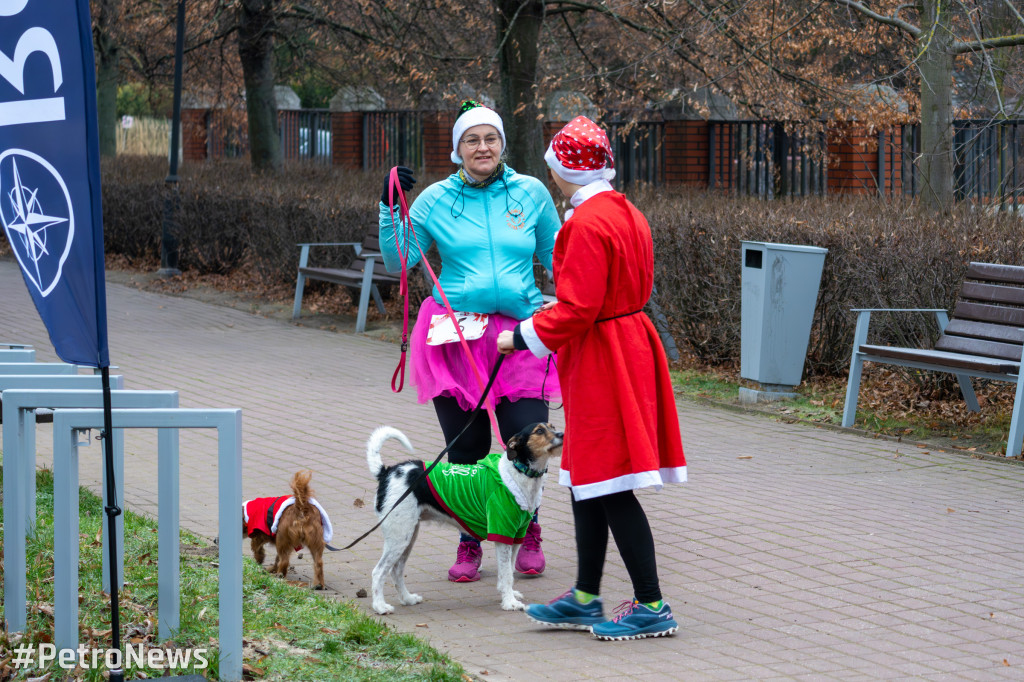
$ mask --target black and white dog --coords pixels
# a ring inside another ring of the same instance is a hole
[[[378,517],[386,516],[381,526],[384,542],[382,556],[372,572],[372,607],[379,614],[391,613],[395,609],[383,599],[384,580],[390,575],[403,605],[419,604],[424,598],[408,591],[404,583],[404,569],[416,538],[421,520],[439,521],[453,525],[479,538],[493,540],[496,545],[497,584],[503,610],[523,610],[522,595],[513,589],[513,566],[518,549],[534,512],[540,504],[548,459],[561,453],[563,435],[547,423],[534,423],[510,438],[504,455],[491,455],[475,465],[438,464],[427,477],[422,476],[426,465],[422,460],[408,460],[392,466],[383,464],[380,451],[386,440],[395,439],[412,453],[412,445],[402,432],[390,426],[378,427],[367,441],[367,460],[370,472],[379,480],[375,506]],[[395,507],[396,502],[411,485],[413,491]]]

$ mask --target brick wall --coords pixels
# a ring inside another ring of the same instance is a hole
[[[667,185],[680,185],[692,187],[707,187],[709,176],[709,152],[708,123],[704,121],[691,121],[675,120],[665,122],[663,143],[665,164],[664,180]]]
[[[830,193],[849,194],[874,194],[879,192],[879,156],[880,142],[883,153],[884,175],[881,180],[881,189],[888,193],[902,193],[902,181],[900,161],[902,153],[902,142],[898,135],[888,131],[884,132],[880,141],[878,133],[856,124],[834,124],[828,132],[828,152],[829,156],[828,189]]]
[[[424,140],[424,161],[427,173],[434,174],[450,174],[455,168],[450,156],[452,149],[452,129],[456,116],[455,112],[437,112],[424,116],[422,123]]]
[[[207,157],[207,123],[206,119],[208,111],[204,109],[183,109],[181,113],[183,158],[184,161],[204,161]]]
[[[348,169],[361,169],[363,164],[363,112],[340,112],[334,111],[331,116],[332,140],[332,165]]]

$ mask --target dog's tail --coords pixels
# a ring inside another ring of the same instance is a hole
[[[398,440],[410,453],[414,451],[410,442],[404,434],[396,428],[388,426],[381,426],[374,430],[367,442],[367,461],[371,474],[378,478],[385,467],[379,451],[388,439]]]
[[[291,480],[290,485],[295,499],[295,503],[299,510],[304,510],[309,507],[309,499],[313,496],[313,492],[310,487],[310,483],[313,473],[309,470],[296,471]]]

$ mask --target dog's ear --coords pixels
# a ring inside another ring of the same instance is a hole
[[[506,454],[509,459],[513,459],[514,457],[513,453],[519,448],[520,442],[520,436],[517,434],[511,437],[507,443],[506,448]]]

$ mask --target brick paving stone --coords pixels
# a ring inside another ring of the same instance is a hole
[[[457,539],[451,528],[425,526],[407,568],[407,583],[427,600],[382,619],[446,651],[482,680],[752,680],[1024,680],[1024,467],[878,439],[680,401],[677,408],[689,465],[689,483],[639,493],[655,533],[662,587],[682,628],[675,637],[635,642],[598,642],[584,633],[555,631],[530,624],[522,614],[501,612],[494,582],[493,548],[485,547],[482,581],[456,585],[445,580]],[[388,384],[399,355],[396,347],[367,337],[333,333],[266,319],[240,311],[108,284],[108,319],[111,359],[129,389],[178,389],[182,407],[243,408],[243,496],[284,493],[295,469],[314,469],[313,488],[331,515],[338,547],[374,524],[374,484],[365,465],[365,440],[375,426],[387,423],[406,431],[421,457],[430,458],[444,446],[432,408],[416,403],[413,388],[393,395]],[[190,530],[211,538],[217,531],[216,437],[209,432],[181,433],[181,523]],[[576,571],[569,494],[550,479],[541,513],[548,567],[545,575],[515,583],[529,601],[547,601],[571,586]],[[0,341],[33,344],[39,361],[57,360],[14,262],[0,260]],[[379,537],[371,536],[351,551],[330,554],[324,562],[331,594],[369,611],[369,599],[358,598],[381,551]],[[155,516],[155,434],[132,430],[126,434],[126,507]],[[631,593],[625,569],[611,545],[602,589],[608,612]],[[101,455],[95,444],[81,451],[81,483],[98,491]],[[48,465],[49,427],[40,425],[40,465]],[[295,562],[298,579],[311,578],[308,556]],[[405,452],[388,444],[385,461],[405,459]]]

